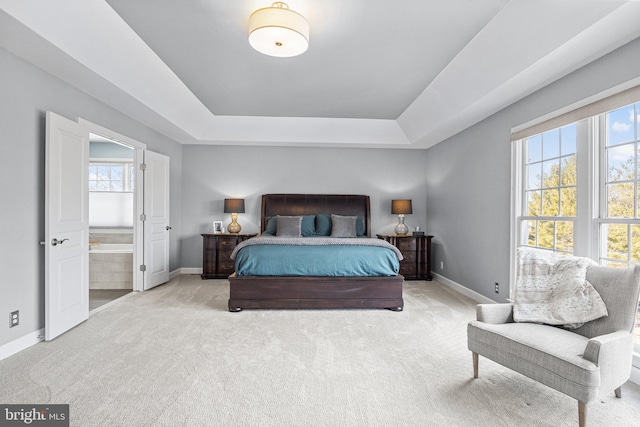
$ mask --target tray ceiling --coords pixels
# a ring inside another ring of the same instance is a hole
[[[593,60],[640,36],[640,2],[600,0],[481,0],[408,0],[401,2],[374,0],[338,1],[288,0],[289,7],[305,15],[311,26],[309,51],[292,59],[269,57],[252,50],[247,40],[248,17],[253,10],[271,5],[270,1],[85,0],[27,1],[0,0],[0,45],[181,143],[422,148],[434,145]]]

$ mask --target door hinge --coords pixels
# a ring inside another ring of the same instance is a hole
[[[142,221],[146,221],[147,217],[146,219],[146,214],[141,214],[140,216],[140,220]]]
[[[146,163],[141,163],[140,166],[140,170],[145,171],[147,166]]]
[[[145,272],[146,270],[146,265],[140,265],[140,271]]]

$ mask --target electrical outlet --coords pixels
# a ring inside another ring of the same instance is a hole
[[[441,261],[440,266],[440,267],[443,271],[444,267],[444,263],[445,262]]]
[[[19,310],[18,310],[10,313],[10,328],[13,327],[18,326],[19,324]]]
[[[499,283],[497,282],[495,282],[495,293],[499,293]]]

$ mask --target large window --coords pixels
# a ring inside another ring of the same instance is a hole
[[[569,255],[588,256],[603,265],[626,268],[640,263],[640,101],[621,108],[524,138],[516,142],[515,172],[518,176],[515,212],[516,217],[515,240],[517,246],[529,246]],[[636,350],[640,352],[640,303],[635,332]]]

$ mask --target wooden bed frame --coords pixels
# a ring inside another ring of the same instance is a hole
[[[229,277],[230,285],[229,311],[236,312],[246,308],[313,308],[317,309],[332,308],[385,308],[396,311],[402,311],[404,305],[402,295],[402,286],[404,278],[400,275],[395,276],[357,277],[238,276],[234,274]],[[262,196],[261,225],[261,233],[267,228],[265,218],[277,215],[297,215],[330,214],[364,216],[365,235],[371,237],[370,196],[359,195],[287,194],[267,194]]]

